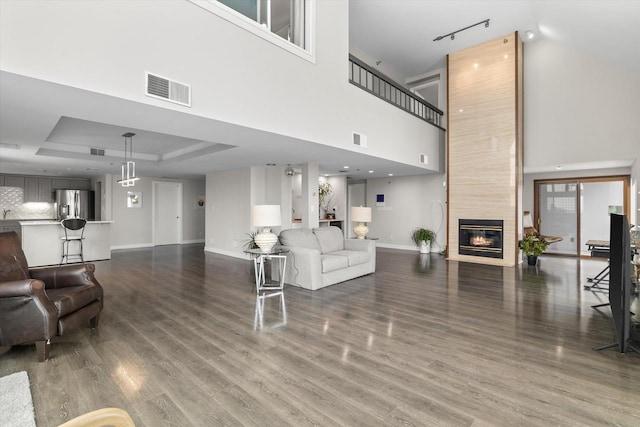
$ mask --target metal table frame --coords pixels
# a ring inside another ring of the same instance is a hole
[[[286,254],[289,250],[285,248],[275,248],[269,252],[263,252],[259,249],[252,249],[244,251],[253,256],[256,290],[258,294],[263,291],[284,291],[284,279],[286,268]],[[265,262],[268,260],[276,260],[276,264],[278,269],[279,281],[274,283],[267,283],[265,273]]]

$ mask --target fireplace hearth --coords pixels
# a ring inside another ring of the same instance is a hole
[[[492,258],[503,259],[503,220],[488,220],[466,219],[459,219],[459,254]]]

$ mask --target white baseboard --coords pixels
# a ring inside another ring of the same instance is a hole
[[[218,248],[207,246],[205,246],[204,251],[227,256],[246,260],[249,259],[248,255],[243,253],[244,252],[238,252],[223,250]]]
[[[180,243],[183,244],[192,244],[199,243],[203,243],[206,241],[203,239],[196,239],[194,240],[184,240]]]
[[[380,243],[376,242],[376,246],[379,247],[384,248],[395,249],[413,251],[420,251],[418,250],[420,249],[415,246],[405,245],[401,245],[384,243]]]
[[[150,248],[154,247],[154,243],[145,243],[143,244],[137,244],[123,245],[119,245],[111,246],[111,250],[132,249],[146,248]]]

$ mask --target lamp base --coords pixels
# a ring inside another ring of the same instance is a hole
[[[365,238],[369,231],[368,227],[366,226],[364,222],[360,222],[355,226],[353,230],[358,239],[365,239]]]
[[[270,252],[278,241],[278,237],[268,228],[264,228],[261,232],[254,236],[254,240],[258,247],[264,252]]]

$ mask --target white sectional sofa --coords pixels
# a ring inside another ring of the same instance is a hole
[[[285,283],[309,289],[314,290],[375,272],[376,258],[375,240],[344,239],[342,230],[336,227],[322,227],[311,230],[307,229],[297,229],[283,230],[279,237],[281,245],[288,248],[285,278]]]

